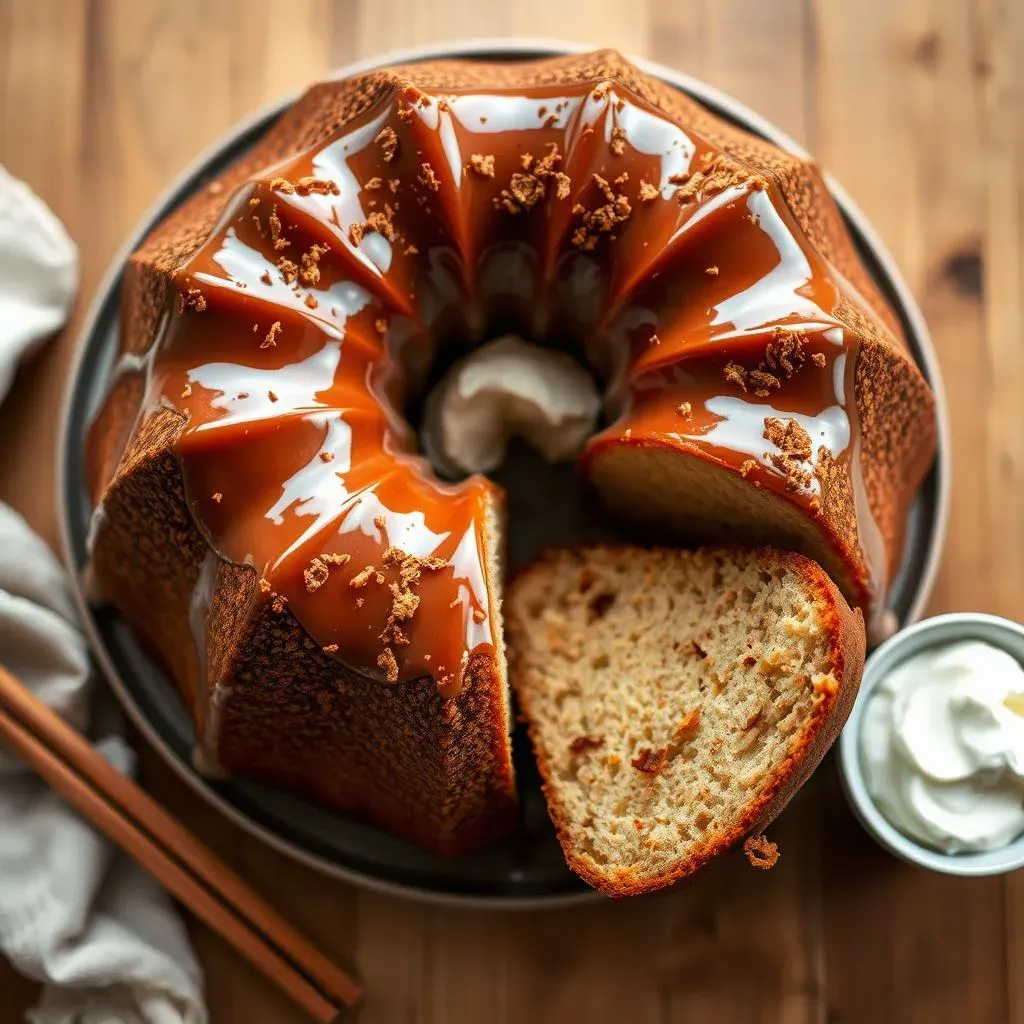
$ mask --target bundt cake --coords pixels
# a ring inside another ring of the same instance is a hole
[[[125,270],[119,358],[108,398],[90,428],[88,473],[96,508],[90,545],[94,582],[168,668],[195,717],[201,769],[260,777],[361,815],[429,849],[457,855],[513,828],[515,805],[501,608],[502,492],[484,477],[442,482],[419,451],[414,423],[439,372],[482,342],[511,331],[573,354],[604,388],[607,427],[588,442],[581,469],[614,512],[652,536],[699,537],[721,532],[802,552],[821,562],[851,603],[872,613],[899,558],[904,514],[935,447],[931,398],[890,312],[862,267],[816,168],[724,122],[610,51],[518,63],[461,60],[420,63],[314,85],[238,163],[208,183],[152,231]]]

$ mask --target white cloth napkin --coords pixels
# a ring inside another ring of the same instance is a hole
[[[21,358],[41,344],[64,324],[75,292],[77,281],[77,251],[61,223],[27,185],[12,176],[0,164],[0,399],[6,396]]]
[[[20,972],[45,984],[41,1003],[28,1014],[34,1024],[206,1024],[201,974],[179,916],[163,888],[75,814],[11,752],[0,748],[0,950]],[[125,774],[134,770],[134,755],[120,735],[119,717],[91,677],[87,644],[76,624],[65,572],[46,545],[12,509],[0,503],[0,662],[79,729],[88,731],[105,757]],[[0,167],[0,399],[7,393],[19,359],[64,324],[77,283],[77,252],[60,223],[31,190]]]

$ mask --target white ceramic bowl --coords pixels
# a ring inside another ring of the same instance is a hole
[[[867,660],[857,701],[841,736],[839,746],[840,771],[844,789],[852,810],[865,828],[882,846],[905,861],[947,874],[966,876],[982,876],[1006,873],[1024,867],[1024,834],[1002,849],[987,852],[948,854],[922,845],[896,829],[879,810],[868,790],[862,769],[860,750],[860,735],[866,706],[874,687],[905,659],[929,648],[960,640],[979,639],[1003,649],[1024,665],[1024,625],[1005,619],[980,613],[955,613],[927,619],[901,631],[874,651]]]

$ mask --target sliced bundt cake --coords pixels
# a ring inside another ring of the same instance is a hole
[[[816,169],[730,126],[612,52],[525,62],[441,61],[388,69],[313,86],[246,155],[161,222],[131,258],[125,276],[120,354],[111,391],[90,432],[90,479],[96,506],[91,552],[97,584],[169,668],[197,720],[197,756],[204,769],[258,776],[359,814],[431,849],[457,854],[511,829],[515,810],[500,603],[501,491],[482,477],[442,483],[418,451],[414,421],[442,367],[509,329],[585,361],[604,389],[608,425],[584,454],[583,470],[622,519],[677,538],[720,528],[812,554],[856,605],[877,609],[900,551],[903,517],[934,446],[930,395],[900,342],[898,327],[860,264]]]
[[[615,897],[660,889],[699,869],[710,858],[767,825],[809,775],[838,734],[852,706],[864,661],[863,617],[850,609],[821,567],[802,556],[765,549],[640,550],[629,546],[556,550],[513,580],[506,603],[512,678],[538,756],[549,809],[570,866],[590,884]]]

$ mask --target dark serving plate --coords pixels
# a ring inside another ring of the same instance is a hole
[[[60,440],[58,488],[65,556],[97,661],[137,727],[199,795],[255,836],[304,863],[355,884],[424,899],[507,907],[549,905],[589,899],[594,894],[567,870],[547,817],[532,757],[522,736],[514,738],[523,808],[517,834],[477,854],[454,860],[433,857],[368,825],[332,813],[287,792],[244,779],[214,781],[201,777],[192,766],[193,725],[171,681],[146,653],[114,609],[90,607],[83,586],[91,508],[84,481],[84,429],[105,395],[113,363],[119,320],[121,282],[125,260],[144,235],[177,204],[250,147],[293,98],[283,98],[241,124],[184,172],[143,220],[112,265],[95,298],[81,336],[65,399]],[[910,514],[904,559],[890,594],[890,607],[902,626],[919,618],[932,586],[945,533],[950,473],[946,407],[937,363],[922,316],[884,247],[863,215],[832,179],[828,181],[869,270],[901,318],[914,355],[937,396],[939,454]],[[397,52],[336,71],[345,77],[376,66],[442,57],[486,58],[509,61],[570,52],[587,48],[555,41],[486,41]],[[793,152],[803,153],[799,146],[744,106],[702,83],[650,62],[636,61],[648,71],[698,99],[719,114]]]

